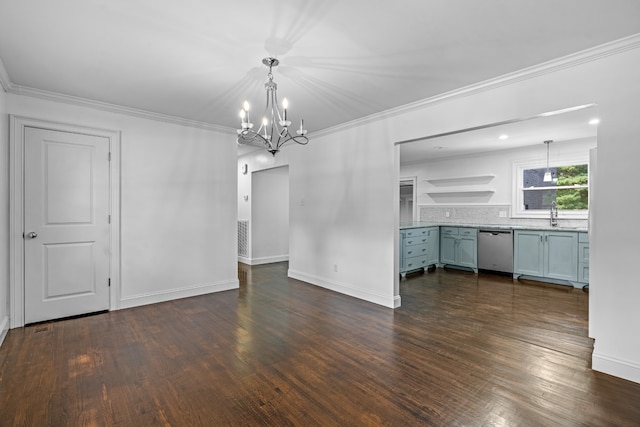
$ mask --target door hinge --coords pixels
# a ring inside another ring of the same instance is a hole
[[[108,161],[111,161],[111,152],[109,152],[108,155]]]
[[[111,216],[109,213],[108,218],[108,224],[111,224]]]
[[[108,287],[112,286],[111,285],[111,280],[112,279],[108,278]]]

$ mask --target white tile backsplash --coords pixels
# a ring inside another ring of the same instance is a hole
[[[489,225],[538,226],[545,226],[549,224],[549,219],[510,218],[510,206],[501,205],[498,206],[419,206],[419,216],[421,222],[474,224]],[[577,219],[573,220],[567,219],[559,219],[558,224],[559,227],[588,227],[588,220]]]

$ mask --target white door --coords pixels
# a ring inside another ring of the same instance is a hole
[[[105,310],[109,308],[109,263],[110,258],[109,193],[109,139],[104,137],[25,127],[24,152],[24,246],[25,324],[34,322]]]

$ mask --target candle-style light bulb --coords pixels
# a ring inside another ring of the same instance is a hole
[[[240,111],[241,123],[244,123],[246,118],[246,111],[243,109],[240,110]]]
[[[246,114],[246,122],[249,123],[249,112],[250,106],[247,100],[245,100],[243,104],[243,109]]]
[[[282,103],[284,112],[284,121],[288,120],[287,119],[287,114],[288,102],[287,98],[284,98]]]

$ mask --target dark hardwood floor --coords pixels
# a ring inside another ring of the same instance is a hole
[[[215,294],[10,330],[0,351],[0,426],[212,426],[294,425],[305,426],[423,425],[433,426],[640,426],[640,385],[590,370],[591,341],[587,336],[588,294],[578,289],[518,282],[506,277],[445,270],[411,276],[401,282],[402,308],[391,310],[286,278],[287,263],[250,267],[239,265],[240,289]]]

